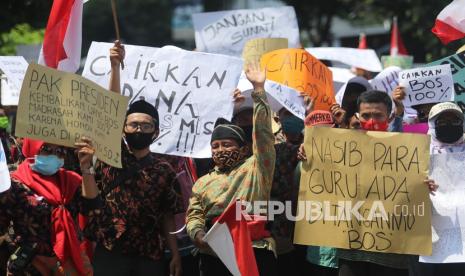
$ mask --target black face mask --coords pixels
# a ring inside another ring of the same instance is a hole
[[[463,135],[463,126],[457,126],[447,125],[445,126],[438,126],[435,128],[436,136],[438,140],[444,143],[451,144],[458,141]]]
[[[127,143],[131,149],[140,150],[144,149],[150,146],[154,139],[153,137],[154,133],[155,132],[148,133],[136,132],[134,133],[125,133],[125,139]]]

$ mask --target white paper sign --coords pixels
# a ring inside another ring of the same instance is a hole
[[[404,70],[400,72],[399,78],[399,82],[405,89],[406,97],[404,101],[406,106],[410,106],[422,104],[453,101],[455,92],[453,80],[451,72],[451,68],[449,64],[441,65]]]
[[[448,153],[446,154],[436,154],[431,156],[431,169],[430,178],[440,185],[435,196],[431,196],[433,207],[432,221],[433,233],[433,252],[432,256],[420,256],[420,262],[439,263],[444,263],[465,262],[465,179],[463,176],[463,170],[465,166],[465,153]]]
[[[132,102],[142,97],[158,109],[160,120],[160,135],[150,148],[154,152],[197,158],[206,158],[211,156],[210,139],[215,121],[220,117],[230,119],[233,111],[233,92],[237,85],[242,68],[242,60],[238,58],[204,53],[187,51],[171,46],[157,48],[129,45],[125,45],[126,54],[125,63],[125,69],[121,71],[121,90],[123,95],[130,96]],[[93,42],[90,48],[84,70],[83,76],[103,86],[108,88],[110,65],[108,55],[112,44],[108,43]]]
[[[256,38],[287,38],[289,43],[289,48],[295,48],[300,45],[298,25],[294,8],[289,6],[279,7],[257,9],[224,11],[192,14],[195,35],[196,47],[198,51],[231,55],[240,57],[244,46],[248,40]]]
[[[399,67],[395,66],[390,66],[385,69],[381,72],[374,78],[369,81],[373,89],[390,93],[399,85],[399,73],[403,70]]]
[[[276,82],[269,80],[265,80],[265,90],[267,93],[268,97],[267,97],[269,105],[273,112],[277,113],[284,107],[295,116],[304,120],[305,118],[305,107],[303,98],[298,91],[292,88]],[[245,100],[242,104],[237,107],[239,109],[243,107],[253,108],[253,101],[251,97],[251,93],[253,89],[253,85],[247,79],[244,72],[242,72],[239,82],[238,87],[237,87],[242,93],[245,98]]]
[[[267,80],[265,83],[265,90],[269,96],[268,99],[270,105],[274,112],[278,112],[283,106],[285,108],[295,116],[303,120],[305,119],[305,107],[303,98],[298,91],[294,89],[273,81]]]
[[[11,185],[10,175],[8,170],[6,156],[3,147],[2,143],[0,141],[0,193],[5,191],[9,189]]]
[[[11,106],[17,106],[19,99],[19,93],[21,88],[22,82],[26,72],[28,65],[27,61],[21,56],[0,56],[0,69],[6,76],[7,80],[2,79],[2,83],[1,100],[2,105]]]
[[[376,53],[373,49],[361,49],[341,47],[317,47],[313,48],[305,48],[309,53],[318,59],[338,61],[354,67],[360,68],[369,71],[374,72],[378,72],[382,71],[382,65]]]

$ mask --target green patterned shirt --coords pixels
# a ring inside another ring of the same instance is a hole
[[[217,168],[208,174],[198,179],[193,188],[186,217],[187,231],[192,240],[199,230],[207,230],[206,226],[211,225],[212,220],[220,215],[230,203],[237,199],[239,199],[249,202],[260,200],[265,201],[269,200],[275,163],[274,137],[271,126],[271,111],[266,98],[265,92],[253,92],[252,97],[254,101],[253,130],[253,155],[237,166],[230,171],[226,172],[221,172]],[[268,240],[256,241],[253,243],[255,247],[273,248],[272,242]]]

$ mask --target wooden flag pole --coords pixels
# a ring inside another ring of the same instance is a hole
[[[116,38],[119,42],[120,40],[120,35],[118,21],[117,15],[116,8],[115,0],[111,0],[111,4],[112,10],[113,18],[116,34]],[[124,62],[125,61],[121,60],[121,66],[124,71]]]

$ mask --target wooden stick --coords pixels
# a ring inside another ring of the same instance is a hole
[[[116,8],[115,0],[111,0],[111,4],[112,10],[113,18],[116,34],[116,39],[121,42],[120,39],[120,35],[118,21],[117,15]],[[121,67],[123,71],[124,69],[124,62],[125,61],[121,60]]]

